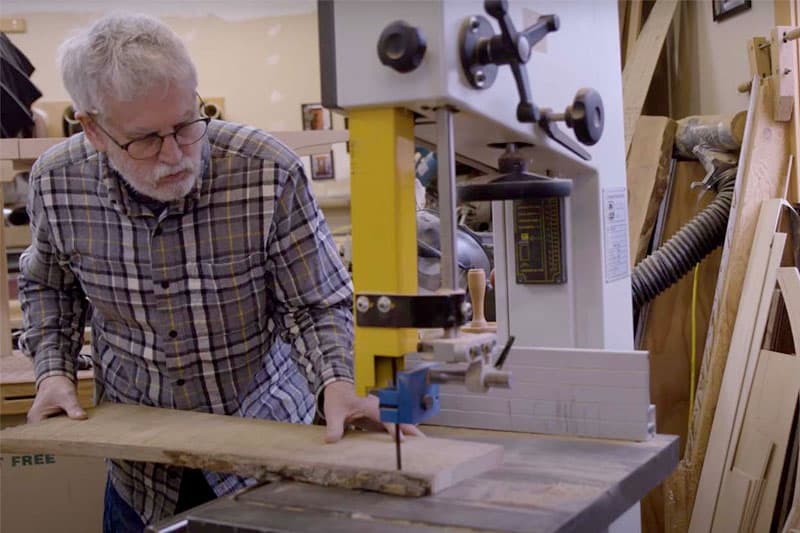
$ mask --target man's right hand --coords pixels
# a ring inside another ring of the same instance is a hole
[[[66,376],[51,376],[43,380],[40,384],[32,406],[27,415],[28,423],[38,422],[46,418],[60,414],[64,411],[70,419],[82,420],[87,419],[86,413],[79,405],[75,384]]]

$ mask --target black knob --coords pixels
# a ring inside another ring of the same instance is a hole
[[[508,11],[508,4],[507,0],[485,0],[484,5],[486,12],[491,16],[495,18],[499,18],[504,16]]]
[[[578,91],[571,106],[567,107],[565,114],[566,125],[574,129],[576,138],[582,143],[590,146],[596,144],[600,139],[602,135],[604,127],[604,111],[602,99],[599,93],[592,89],[585,88]]]
[[[403,21],[394,21],[383,30],[380,36],[377,47],[378,55],[381,63],[403,73],[409,72],[417,68],[423,59],[426,49],[426,41],[420,30]]]

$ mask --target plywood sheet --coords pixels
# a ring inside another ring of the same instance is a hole
[[[691,364],[691,316],[694,273],[692,272],[651,301],[641,348],[650,351],[650,387],[651,401],[656,405],[656,430],[661,433],[679,435],[681,448],[685,446],[688,422]],[[664,228],[665,241],[673,235],[713,198],[713,194],[705,194],[702,205],[697,203],[698,189],[691,189],[691,183],[702,179],[705,173],[702,165],[695,161],[677,162]],[[701,262],[698,272],[698,298],[696,312],[696,352],[695,371],[699,369],[705,342],[721,257],[720,247]],[[660,485],[642,501],[643,529],[650,532],[664,531],[664,507],[663,490]]]
[[[655,298],[651,304],[641,348],[650,352],[650,380],[651,400],[656,406],[657,430],[662,433],[679,435],[683,444],[686,438],[691,366],[691,318],[693,282],[694,274],[690,272],[677,283]],[[671,237],[713,199],[713,194],[706,194],[701,204],[697,203],[698,189],[691,189],[691,183],[703,179],[704,168],[698,162],[679,162],[676,167],[673,187],[664,228],[665,241]],[[700,266],[698,284],[696,364],[698,369],[705,344],[705,340],[721,256],[721,249],[717,249],[704,259]]]
[[[627,159],[627,178],[631,263],[632,267],[645,257],[655,224],[661,202],[667,187],[670,163],[676,128],[676,123],[668,117],[642,116],[638,120],[630,152]]]
[[[317,484],[378,491],[397,495],[418,496],[434,493],[501,464],[504,450],[498,445],[430,438],[406,438],[402,446],[403,471],[395,470],[395,448],[391,435],[379,433],[352,433],[336,444],[324,444],[324,428],[320,427],[131,405],[106,404],[87,411],[89,420],[75,421],[60,417],[0,431],[0,448],[3,453],[19,452],[102,457],[171,464],[263,478],[276,474],[288,478]]]

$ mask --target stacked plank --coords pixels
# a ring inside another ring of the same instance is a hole
[[[761,91],[756,80],[751,99],[735,194],[722,256],[720,271],[697,390],[697,395],[685,455],[675,474],[666,482],[666,531],[687,531],[704,460],[721,451],[709,448],[709,439],[718,401],[727,402],[728,398],[720,397],[722,380],[732,343],[734,326],[742,304],[749,305],[748,301],[742,299],[745,275],[755,235],[756,222],[762,201],[782,196],[783,188],[782,177],[785,173],[788,157],[788,133],[786,124],[775,122],[772,117],[770,100],[765,91]]]
[[[771,525],[800,387],[800,358],[794,353],[800,344],[800,275],[796,266],[780,267],[786,251],[787,234],[777,230],[785,208],[792,209],[781,200],[775,199],[763,203],[743,286],[741,304],[736,320],[709,442],[703,468],[689,531],[768,531]],[[792,342],[788,343],[792,353],[786,354],[763,348],[774,346],[779,332],[773,327],[780,312],[787,319]]]
[[[678,470],[665,484],[663,492],[655,490],[642,505],[645,531],[689,531],[693,505],[697,519],[692,517],[692,531],[768,528],[774,518],[777,524],[797,520],[797,503],[791,501],[792,470],[797,461],[796,440],[790,441],[792,416],[796,406],[800,375],[795,374],[795,343],[788,341],[784,350],[776,350],[773,337],[762,343],[759,326],[775,333],[779,315],[798,314],[784,298],[772,295],[777,290],[783,295],[791,290],[792,270],[773,270],[772,284],[763,274],[748,283],[748,265],[764,246],[782,250],[785,243],[773,242],[774,225],[767,237],[757,238],[756,223],[762,202],[785,195],[789,147],[788,124],[774,121],[771,95],[756,82],[750,103],[734,200],[724,247],[707,258],[699,267],[696,306],[698,364],[702,361],[684,459]],[[666,238],[701,208],[688,184],[701,178],[704,172],[696,163],[678,163],[671,177],[667,169],[674,130],[669,119],[639,118],[628,159],[628,183],[631,214],[631,247],[634,263],[646,253],[659,203],[664,202],[661,225]],[[651,351],[652,402],[656,404],[658,430],[685,435],[687,422],[691,344],[689,331],[694,279],[689,275],[657,298],[641,318],[646,326],[637,346]],[[781,423],[765,423],[763,413],[781,413]],[[748,406],[748,399],[756,397],[767,410]],[[699,484],[701,493],[695,507],[694,503]],[[742,513],[724,512],[734,507]],[[780,278],[784,286],[775,285]]]

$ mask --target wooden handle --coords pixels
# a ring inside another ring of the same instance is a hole
[[[471,327],[484,327],[487,323],[484,314],[484,304],[486,285],[486,272],[482,269],[470,269],[468,272],[468,285],[473,311],[473,319],[471,322]]]
[[[786,42],[800,38],[800,27],[798,27],[784,33],[783,38],[783,42]]]

